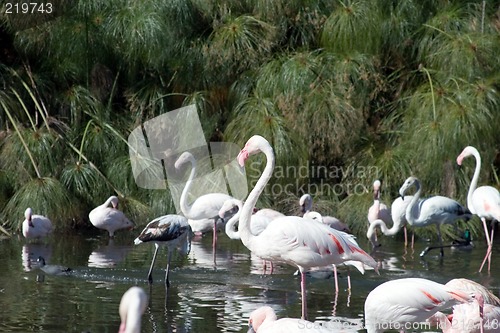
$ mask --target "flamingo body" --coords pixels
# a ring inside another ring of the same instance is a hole
[[[102,229],[108,231],[110,237],[113,237],[115,232],[118,230],[127,228],[131,229],[134,227],[134,223],[129,220],[122,211],[117,209],[118,205],[118,198],[115,196],[110,196],[103,204],[93,209],[89,214],[89,219],[92,224],[97,228]],[[112,207],[108,207],[111,203]]]
[[[133,286],[124,293],[121,299],[119,307],[119,313],[121,321],[119,333],[141,333],[141,318],[146,309],[148,301],[148,297],[142,288],[135,286]]]
[[[437,312],[450,307],[461,302],[467,302],[471,300],[471,295],[464,292],[430,280],[419,278],[403,278],[405,279],[392,280],[384,283],[378,286],[368,294],[364,305],[365,317],[365,326],[368,333],[376,333],[383,332],[392,328],[403,327],[409,323],[423,322]]]
[[[185,217],[173,214],[163,216],[159,217],[149,222],[139,236],[134,240],[134,244],[137,245],[144,242],[155,242],[155,250],[148,275],[148,282],[153,283],[152,272],[159,247],[162,245],[168,247],[168,253],[167,266],[165,280],[165,284],[169,287],[169,281],[168,277],[171,258],[174,249],[177,249],[183,255],[187,255],[190,250],[190,239],[191,229]]]
[[[254,214],[254,215],[259,216],[263,216],[271,220],[278,218],[286,216],[282,213],[276,210],[269,208],[261,208],[263,209],[258,209]]]
[[[300,333],[304,332],[311,333],[325,333],[330,331],[314,323],[300,319],[292,318],[284,318],[278,319],[273,309],[268,306],[263,306],[251,312],[249,319],[249,328],[248,332],[259,333]]]
[[[53,230],[52,222],[46,217],[41,215],[32,215],[32,208],[27,208],[25,212],[25,219],[22,224],[22,233],[25,238],[40,238],[48,236]]]

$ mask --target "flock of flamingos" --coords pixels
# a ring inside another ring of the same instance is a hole
[[[300,201],[304,216],[287,216],[271,209],[262,209],[255,212],[255,206],[260,195],[273,174],[275,159],[273,149],[265,138],[257,135],[250,138],[237,156],[237,160],[241,167],[245,166],[245,161],[253,155],[261,153],[266,156],[266,166],[258,181],[244,202],[222,193],[204,194],[188,205],[188,196],[196,170],[196,161],[189,152],[183,153],[176,161],[175,168],[180,169],[186,164],[191,163],[191,173],[182,193],[180,202],[182,215],[171,214],[159,217],[150,222],[135,240],[135,244],[150,242],[155,243],[155,251],[148,274],[148,282],[153,283],[152,273],[158,250],[161,245],[168,247],[168,255],[165,279],[166,288],[170,285],[169,268],[172,254],[175,249],[182,254],[190,252],[190,239],[193,232],[201,233],[213,230],[215,248],[217,230],[223,227],[230,238],[239,240],[254,254],[272,267],[273,262],[287,263],[298,268],[301,278],[301,291],[302,309],[301,318],[278,318],[271,307],[263,306],[252,312],[249,319],[249,332],[263,333],[268,332],[332,332],[325,327],[319,327],[307,321],[306,272],[318,267],[330,267],[335,271],[337,265],[352,265],[362,272],[367,268],[373,268],[378,274],[378,264],[368,253],[361,249],[345,224],[333,217],[323,216],[311,210],[312,202],[310,195],[304,195]],[[403,278],[382,283],[368,294],[364,305],[365,329],[370,333],[398,329],[402,331],[411,323],[434,323],[445,332],[500,332],[500,299],[482,285],[466,279],[455,279],[443,284],[420,278]],[[481,218],[486,236],[487,250],[479,272],[488,261],[488,272],[491,265],[491,253],[494,234],[488,232],[487,221],[500,220],[500,194],[493,186],[477,186],[481,165],[480,155],[474,147],[468,146],[456,159],[460,166],[465,158],[471,156],[475,157],[476,165],[467,198],[467,208],[449,198],[441,196],[421,198],[421,184],[417,178],[409,177],[399,190],[401,197],[393,202],[390,209],[380,201],[380,181],[374,182],[374,204],[369,210],[367,235],[374,247],[378,245],[376,230],[378,226],[384,235],[394,235],[407,224],[416,228],[436,224],[438,238],[442,246],[440,225],[453,223],[459,219],[468,219],[474,214]],[[143,289],[133,286],[123,295],[119,308],[121,320],[120,332],[140,332],[142,316],[146,308],[148,298]],[[112,196],[103,204],[90,212],[89,219],[95,227],[107,230],[111,238],[117,230],[134,226],[118,208],[118,197]],[[25,213],[22,231],[26,238],[44,237],[52,231],[52,223],[45,217],[33,214],[29,207]],[[440,311],[453,307],[452,314],[447,315]],[[405,193],[413,186],[416,190],[412,196]]]

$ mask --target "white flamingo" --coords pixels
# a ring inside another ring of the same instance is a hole
[[[53,230],[52,222],[47,217],[40,215],[33,215],[31,208],[27,208],[24,215],[25,219],[22,224],[22,233],[25,238],[40,238],[48,236]]]
[[[148,296],[142,288],[135,286],[133,286],[126,291],[123,295],[120,302],[119,309],[119,313],[121,321],[120,327],[118,333],[141,333],[141,324],[142,316],[146,309],[148,301]]]
[[[242,242],[247,248],[260,258],[267,260],[287,263],[298,267],[301,274],[302,318],[305,319],[307,311],[306,304],[306,271],[311,268],[339,264],[349,260],[357,260],[376,269],[377,265],[374,259],[361,249],[350,242],[338,231],[320,223],[314,223],[301,217],[289,216],[273,220],[263,232],[257,236],[253,235],[250,228],[252,211],[259,197],[272,175],[275,163],[274,152],[268,141],[259,135],[250,138],[237,157],[240,165],[244,166],[245,162],[250,156],[261,152],[265,154],[267,161],[265,168],[257,183],[248,196],[241,211],[239,222],[239,231]]]
[[[169,273],[170,263],[173,251],[176,248],[181,255],[187,255],[190,250],[191,229],[185,217],[173,214],[169,214],[155,219],[148,223],[144,229],[134,241],[135,245],[145,242],[155,242],[155,250],[148,275],[148,280],[150,284],[153,283],[152,272],[158,250],[161,245],[168,247],[168,255],[165,279],[166,286],[169,287]]]
[[[407,327],[408,324],[424,322],[435,313],[459,303],[472,301],[473,297],[467,293],[430,280],[419,278],[404,278],[385,282],[378,286],[369,293],[366,299],[364,307],[365,321],[365,327],[368,333],[377,333],[395,329]]]
[[[349,227],[344,223],[336,217],[328,216],[322,216],[322,223],[326,224],[335,229],[341,231],[349,233],[350,231]],[[313,201],[312,196],[309,193],[303,194],[299,200],[299,204],[304,217],[307,217],[308,212],[312,211],[312,207]]]
[[[385,204],[380,201],[381,191],[380,192],[381,184],[380,180],[375,180],[373,184],[373,196],[374,200],[373,205],[369,208],[367,216],[368,222],[368,227],[377,220],[382,220],[386,225],[391,223],[392,221],[389,208]],[[372,244],[378,244],[377,237],[376,233],[373,233],[371,240]]]
[[[122,211],[118,210],[118,197],[114,196],[110,196],[104,203],[98,206],[92,210],[89,214],[89,219],[92,224],[97,228],[102,229],[108,231],[110,237],[114,237],[114,233],[118,230],[123,229],[131,229],[135,226],[134,223],[129,220]],[[109,207],[111,203],[111,207]]]
[[[405,196],[405,201],[400,197],[394,200],[391,206],[391,211],[390,216],[393,223],[392,227],[389,229],[384,220],[380,219],[376,219],[371,222],[368,229],[367,233],[367,237],[371,242],[374,247],[380,246],[379,245],[376,240],[376,228],[380,227],[382,233],[387,236],[392,236],[397,234],[402,228],[404,229],[405,243],[405,248],[407,245],[407,235],[406,226],[407,222],[406,217],[406,209],[411,200],[413,196]],[[413,236],[412,238],[412,248],[413,246]]]
[[[273,220],[284,216],[286,215],[276,210],[269,208],[262,208],[260,209],[256,209],[256,210],[253,215],[262,216],[263,216],[271,220]]]
[[[199,197],[190,205],[188,203],[188,194],[191,188],[196,172],[196,161],[193,155],[189,152],[185,152],[175,161],[175,167],[178,171],[181,167],[181,166],[189,162],[191,165],[191,171],[187,182],[182,192],[180,200],[180,208],[185,217],[191,220],[200,220],[207,219],[212,220],[213,230],[213,242],[214,256],[215,254],[215,250],[217,239],[217,222],[219,219],[218,212],[226,200],[232,199],[232,197],[227,194],[221,193],[211,193],[205,194]]]
[[[444,255],[440,226],[443,224],[454,224],[458,219],[465,218],[470,218],[470,211],[461,205],[456,201],[444,196],[435,196],[420,200],[421,190],[421,186],[419,180],[415,177],[408,177],[398,192],[404,199],[404,194],[410,187],[415,186],[416,188],[416,192],[408,205],[406,211],[406,218],[409,224],[415,227],[424,227],[432,224],[436,225],[437,233],[441,248],[441,256]]]
[[[249,317],[249,328],[248,333],[303,333],[301,332],[310,333],[326,333],[331,331],[319,325],[302,319],[290,318],[284,318],[278,319],[274,310],[274,309],[269,306],[261,306],[252,312]]]
[[[491,255],[493,242],[494,228],[491,231],[491,237],[489,234],[486,220],[500,221],[500,194],[498,190],[491,186],[483,186],[477,187],[478,180],[481,167],[481,158],[479,153],[475,147],[467,146],[457,158],[457,164],[462,166],[463,159],[470,156],[474,156],[476,160],[476,165],[473,177],[469,189],[467,197],[467,206],[472,213],[477,215],[481,218],[483,225],[486,239],[488,247],[486,255],[480,267],[479,271],[480,273],[487,259],[488,261],[488,271],[490,271],[491,265]]]

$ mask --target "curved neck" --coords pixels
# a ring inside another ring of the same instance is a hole
[[[269,144],[263,147],[260,147],[262,152],[266,155],[266,166],[262,174],[257,183],[248,196],[241,210],[241,213],[239,219],[239,234],[244,245],[251,250],[250,247],[251,240],[255,237],[251,232],[250,225],[252,212],[261,193],[271,177],[274,169],[275,161],[274,153],[272,148]]]
[[[108,208],[111,203],[113,199],[112,195],[111,197],[108,198],[105,203],[101,205],[101,206],[105,208],[106,208],[107,206]]]
[[[181,195],[180,200],[180,208],[182,212],[186,218],[191,218],[190,215],[191,211],[191,207],[187,202],[187,197],[193,181],[196,171],[196,162],[193,156],[191,155],[188,159],[191,164],[192,168],[187,182],[186,183]]]
[[[406,209],[406,213],[405,215],[407,222],[411,225],[413,225],[418,218],[419,217],[418,208],[416,206],[419,200],[421,193],[421,188],[420,184],[418,180],[416,180],[415,183],[416,191]]]
[[[236,200],[232,201],[238,206],[238,212],[232,216],[226,224],[225,227],[225,231],[229,238],[237,240],[241,239],[239,232],[235,231],[234,227],[239,220],[243,204],[240,200]]]
[[[473,207],[472,196],[477,187],[478,180],[480,172],[481,166],[481,158],[478,152],[477,151],[473,151],[473,156],[475,157],[476,161],[476,165],[472,180],[469,189],[467,197],[467,205],[469,209],[469,210]]]
[[[389,229],[383,220],[379,219],[377,219],[371,223],[367,232],[367,238],[371,238],[376,229],[377,225],[378,227],[379,225],[381,230],[384,235],[389,236],[395,235],[399,232],[400,228],[400,226],[393,224],[391,228]]]

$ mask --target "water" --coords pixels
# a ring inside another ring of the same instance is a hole
[[[230,240],[220,233],[215,266],[211,244],[211,234],[193,241],[192,250],[188,257],[172,256],[171,287],[166,294],[164,286],[164,270],[166,263],[166,249],[160,250],[154,272],[154,282],[150,289],[146,279],[154,248],[152,244],[131,245],[138,231],[130,232],[120,232],[115,240],[109,241],[106,234],[97,232],[90,235],[54,235],[42,242],[32,243],[18,237],[1,240],[0,245],[1,267],[0,274],[0,332],[117,332],[120,324],[118,306],[122,295],[131,285],[140,285],[150,294],[150,302],[142,320],[143,332],[246,332],[249,313],[260,305],[267,304],[275,309],[279,317],[301,317],[300,280],[292,266],[278,265],[272,275],[263,274],[262,261],[252,257],[247,249],[238,241]],[[418,255],[429,244],[423,241],[417,242],[414,250],[404,250],[403,241],[382,237],[383,246],[373,253],[374,258],[381,263],[380,276],[371,270],[362,275],[354,268],[350,268],[352,291],[347,291],[347,270],[340,267],[340,292],[335,295],[333,278],[308,278],[308,308],[309,320],[316,320],[337,332],[362,332],[363,306],[367,295],[374,287],[388,280],[407,277],[421,277],[444,283],[453,278],[466,277],[487,286],[494,294],[499,295],[500,283],[498,279],[500,268],[494,265],[490,274],[477,272],[486,249],[482,241],[477,241],[476,248],[469,251],[453,251],[446,248],[444,259],[440,259],[438,250],[430,251],[423,261]],[[37,266],[36,260],[41,254],[48,263],[68,266],[74,270],[72,276],[59,276],[45,275]],[[497,246],[493,253],[493,261],[498,263],[500,252]],[[360,237],[359,242],[362,248],[369,249],[368,241]]]

